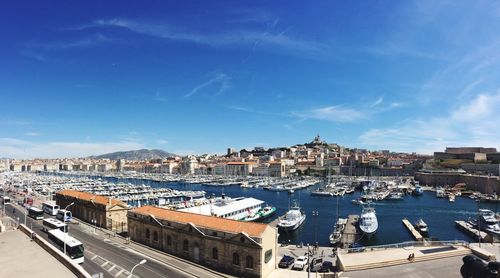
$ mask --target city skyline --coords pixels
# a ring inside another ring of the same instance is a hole
[[[479,146],[500,148],[500,85],[496,77],[500,75],[500,42],[496,34],[500,26],[500,5],[492,1],[473,3],[465,1],[442,2],[418,1],[384,4],[352,2],[345,3],[257,2],[178,3],[167,1],[150,1],[148,5],[107,1],[72,3],[60,1],[49,7],[44,3],[4,3],[1,10],[0,83],[0,157],[19,158],[79,157],[144,148],[165,150],[177,154],[225,153],[226,148],[280,147],[308,142],[318,133],[328,142],[354,148],[428,154],[453,146]]]

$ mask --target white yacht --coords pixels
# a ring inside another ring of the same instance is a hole
[[[364,207],[361,214],[359,221],[359,227],[364,234],[368,236],[372,235],[377,231],[378,227],[378,223],[375,211],[376,210],[372,207]]]
[[[500,235],[500,228],[499,221],[495,218],[495,213],[490,210],[486,209],[479,209],[479,224],[480,229],[493,234],[496,235]]]
[[[415,221],[415,226],[417,230],[418,230],[422,233],[428,233],[428,227],[426,223],[424,222],[422,218],[420,218],[416,223]]]
[[[277,225],[279,229],[286,231],[291,231],[295,230],[302,225],[306,218],[306,214],[301,211],[299,206],[295,204],[293,205],[285,215],[282,219],[280,219]]]

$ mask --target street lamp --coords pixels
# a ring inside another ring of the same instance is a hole
[[[67,209],[71,206],[74,205],[74,202],[71,203],[67,206],[65,207],[64,212],[63,218],[63,222],[65,222]],[[68,229],[66,233],[64,233],[64,253],[66,256],[66,236],[69,232],[69,226],[67,227]]]
[[[127,277],[129,278],[133,277],[133,273],[134,269],[138,266],[146,263],[147,261],[148,260],[144,259],[142,260],[137,264],[134,266],[130,272],[129,276]]]
[[[316,223],[317,219],[316,221],[317,216],[319,216],[319,211],[312,211],[312,215],[314,220],[315,238],[315,247],[319,246],[318,245],[317,238],[317,227]]]

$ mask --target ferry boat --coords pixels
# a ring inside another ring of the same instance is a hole
[[[428,227],[427,225],[421,217],[419,220],[415,222],[415,226],[417,230],[424,234],[427,234],[428,232]]]
[[[295,204],[294,204],[285,215],[282,219],[280,219],[277,225],[280,230],[287,231],[293,231],[295,230],[302,225],[306,218],[306,214],[301,211],[299,206]]]
[[[375,210],[373,207],[368,206],[363,208],[359,221],[359,227],[362,232],[367,236],[369,237],[375,233],[377,231],[378,227],[378,223]]]
[[[257,214],[262,208],[262,204],[265,202],[251,197],[244,197],[232,198],[222,195],[222,197],[218,198],[211,199],[208,203],[197,206],[188,207],[188,208],[179,209],[179,211],[208,215],[224,218],[236,220],[243,220],[250,216]]]

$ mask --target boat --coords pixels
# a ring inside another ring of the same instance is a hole
[[[404,193],[396,191],[394,192],[392,192],[384,199],[389,200],[403,200],[404,194]]]
[[[351,201],[353,204],[362,205],[367,204],[360,198],[356,199],[354,199]]]
[[[437,188],[436,191],[436,197],[439,198],[444,198],[445,196],[445,192],[443,188]]]
[[[449,195],[449,202],[455,202],[455,195],[451,193]]]
[[[262,216],[261,216],[260,212],[249,212],[248,216],[244,217],[241,221],[246,222],[253,222],[258,220],[261,219]]]
[[[280,230],[287,231],[293,231],[300,227],[302,225],[306,218],[306,214],[305,214],[301,211],[299,206],[295,203],[288,211],[282,219],[280,219],[277,225]]]
[[[311,192],[311,195],[314,196],[321,196],[330,197],[334,195],[331,192],[321,188],[319,188]]]
[[[289,194],[293,194],[294,193],[294,189],[289,189],[288,192]]]
[[[482,230],[495,235],[495,236],[499,236],[500,234],[500,228],[499,221],[495,218],[495,213],[490,210],[486,209],[479,209],[479,215],[478,228]]]
[[[360,229],[364,234],[365,235],[369,237],[375,233],[377,231],[378,227],[378,223],[375,210],[373,207],[367,206],[368,207],[364,207],[361,213],[359,221],[359,227]]]
[[[427,234],[428,232],[428,227],[427,225],[421,217],[419,220],[415,222],[415,225],[416,229],[422,233]]]
[[[344,218],[338,218],[337,223],[336,223],[332,232],[329,237],[330,244],[335,245],[339,243],[341,239],[343,233],[345,229],[347,222],[348,219]]]
[[[276,207],[268,206],[266,206],[259,211],[261,212],[259,212],[261,216],[260,219],[264,219],[272,215],[276,212]]]
[[[416,185],[414,190],[412,191],[412,195],[416,196],[420,196],[423,195],[423,189],[420,185]]]

